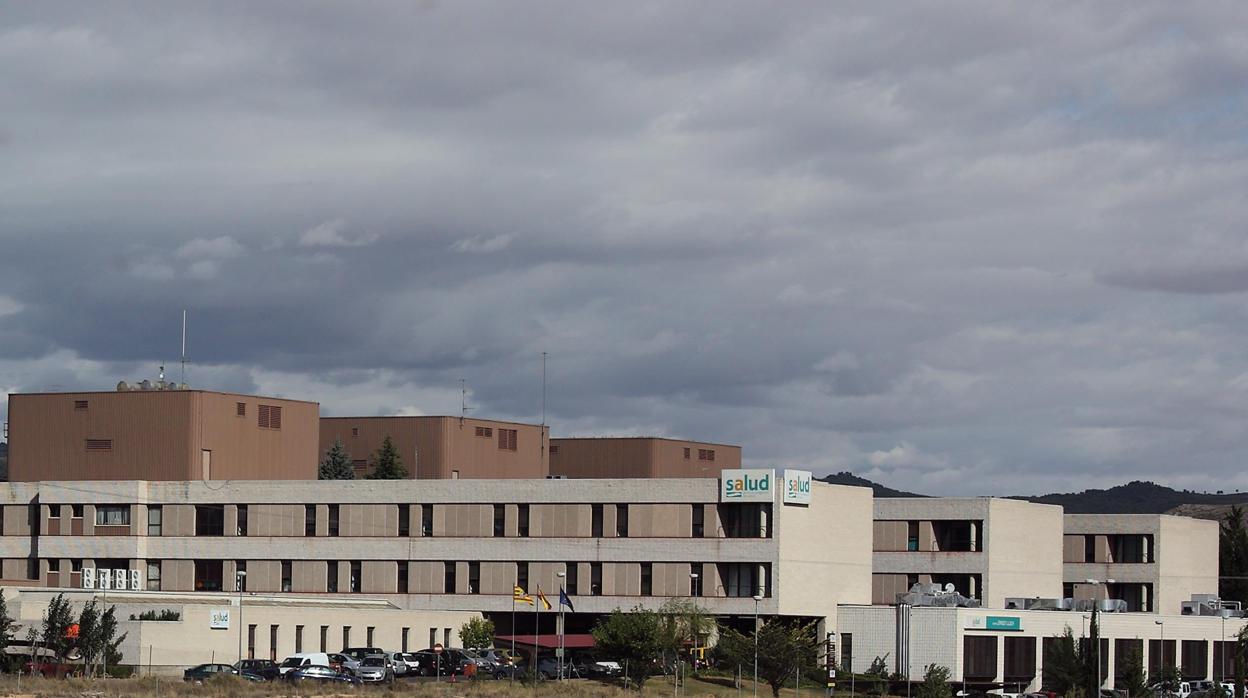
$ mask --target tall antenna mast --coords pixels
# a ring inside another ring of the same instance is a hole
[[[461,387],[461,426],[468,411],[473,408],[468,407],[466,399],[466,379],[462,378],[460,379]]]
[[[546,421],[546,376],[547,352],[543,351],[542,354],[542,381],[541,404],[541,425],[545,427]]]
[[[186,338],[187,312],[184,308],[182,312],[182,334],[181,361],[181,376],[180,383],[185,385],[186,381],[185,369],[187,361],[186,350]]]

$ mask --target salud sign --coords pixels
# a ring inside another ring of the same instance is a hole
[[[977,616],[969,619],[968,629],[976,630],[997,631],[1021,631],[1021,618],[1016,616]]]
[[[783,473],[783,503],[795,505],[809,505],[811,501],[812,473],[810,471],[786,469]]]
[[[775,476],[775,471],[770,469],[737,469],[721,471],[721,482],[720,501],[728,503],[737,502],[774,502]]]
[[[210,624],[210,629],[229,629],[230,625],[230,609],[211,609],[209,618]]]

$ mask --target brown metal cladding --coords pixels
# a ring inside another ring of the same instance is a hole
[[[549,473],[547,458],[548,435],[546,426],[447,416],[401,416],[397,417],[329,417],[320,419],[320,453],[322,457],[337,438],[341,440],[353,461],[371,460],[386,436],[390,436],[411,479],[449,479],[456,470],[460,479],[520,479],[543,478]],[[513,429],[516,433],[516,450],[499,448],[499,429]],[[477,436],[478,428],[489,429],[489,436]]]
[[[317,460],[315,449],[320,407],[315,403],[193,390],[20,394],[9,395],[10,481],[70,480],[200,480],[202,473],[202,450],[212,450],[210,479],[315,479]],[[256,423],[256,405],[263,403],[283,407],[283,422],[281,430],[262,430]],[[87,448],[87,440],[112,440],[111,449]],[[250,406],[245,417],[236,417],[236,403],[245,402]]]
[[[551,475],[573,478],[660,478],[717,477],[722,470],[741,468],[741,446],[675,440],[653,437],[602,437],[598,438],[557,438],[549,440],[553,450],[550,456]],[[699,459],[699,451],[714,451],[714,461]],[[684,457],[685,449],[689,449],[689,459]]]

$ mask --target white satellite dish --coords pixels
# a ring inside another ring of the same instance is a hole
[[[946,583],[944,589],[946,593],[951,593],[955,592],[955,586],[951,583]]]

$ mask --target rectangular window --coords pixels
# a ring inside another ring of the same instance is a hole
[[[468,567],[468,573],[469,577],[468,582],[468,594],[480,594],[480,562],[469,562]]]
[[[447,647],[451,646],[451,628],[443,628],[443,646]]]
[[[288,560],[281,561],[281,592],[292,592],[292,563]]]
[[[255,638],[257,625],[253,624],[248,624],[248,642],[247,640],[248,647],[248,659],[255,659]]]
[[[195,509],[196,519],[196,536],[224,536],[224,505],[196,505]]]
[[[505,534],[505,505],[499,504],[493,505],[493,537],[503,537]]]
[[[312,537],[316,535],[316,505],[304,505],[305,523],[305,537]]]
[[[477,426],[475,429],[475,436],[488,438],[492,437],[492,428],[488,427]]]
[[[516,585],[527,591],[528,591],[529,579],[529,567],[528,562],[517,562]]]
[[[339,567],[339,563],[336,561],[329,561],[327,564],[327,593],[337,593],[339,587],[338,583]]]
[[[967,681],[991,681],[995,679],[997,670],[997,636],[979,636],[965,635],[964,641],[963,655],[964,659],[963,668],[964,675]]]
[[[351,593],[360,593],[362,584],[361,562],[357,561],[352,561],[350,564],[350,577]]]
[[[841,633],[839,637],[840,641],[840,662],[839,666],[852,673],[853,669],[853,633]]]
[[[276,661],[277,657],[278,629],[279,625],[271,624],[270,627],[270,661]]]
[[[295,653],[303,653],[303,637],[304,625],[296,625],[295,632]]]
[[[429,633],[429,640],[428,647],[432,648],[437,642],[437,628],[430,628]]]
[[[653,588],[652,584],[653,580],[653,572],[652,563],[646,562],[642,562],[640,572],[640,593],[643,597],[652,595]]]
[[[572,596],[579,594],[578,573],[579,567],[577,563],[573,562],[565,563],[565,571],[567,587],[567,593]]]
[[[375,626],[367,626],[366,631],[366,646],[370,647],[374,646]]]
[[[74,400],[74,410],[88,410],[88,400]]]
[[[409,634],[410,628],[404,626],[401,630],[401,652],[405,653],[409,653]]]
[[[691,448],[685,447],[683,450],[683,458],[687,460],[691,459]]]
[[[236,536],[244,537],[248,535],[248,509],[247,505],[237,505],[236,510]]]
[[[148,561],[146,567],[146,589],[150,591],[160,591],[161,579],[161,563],[158,561]]]
[[[328,644],[328,634],[329,626],[323,624],[320,628],[319,643],[320,647],[319,652],[327,652]]]
[[[598,538],[602,537],[604,528],[603,517],[603,504],[591,504],[591,536]]]
[[[258,427],[277,430],[281,430],[282,414],[282,407],[260,404],[258,407]]]
[[[690,597],[702,597],[704,567],[703,563],[690,563]]]
[[[628,537],[629,526],[628,511],[628,504],[616,504],[616,537]]]
[[[328,536],[335,537],[339,535],[339,505],[335,504],[330,504],[328,507]]]
[[[715,461],[715,451],[711,449],[698,449],[698,459],[701,461]]]
[[[368,462],[364,459],[356,459],[351,462],[353,470],[357,477],[367,469]]]
[[[246,417],[246,403],[242,402],[236,402],[236,417]]]
[[[433,505],[427,504],[422,506],[422,536],[426,537],[430,537],[434,535],[433,518]]]
[[[127,505],[96,505],[95,526],[128,526],[130,522],[130,507]]]
[[[1003,678],[1006,683],[1020,684],[1027,685],[1036,677],[1036,637],[1010,637],[1003,638]],[[1102,655],[1108,660],[1108,650]]]
[[[456,567],[455,562],[444,562],[444,593],[449,594],[454,594],[456,586]]]
[[[549,453],[553,455],[558,453],[558,444],[549,446]]]
[[[530,508],[528,504],[520,504],[518,507],[518,521],[517,532],[520,537],[529,537]]]
[[[162,536],[163,510],[160,505],[149,505],[147,509],[148,519],[147,536]]]
[[[410,534],[410,505],[401,503],[398,507],[398,535],[401,537],[408,537]]]
[[[113,443],[112,439],[102,439],[97,438],[93,439],[85,439],[85,449],[88,451],[112,451]]]
[[[513,429],[504,429],[500,428],[498,431],[498,449],[517,451],[517,430]]]
[[[397,561],[397,593],[405,594],[409,592],[409,562],[405,560]]]
[[[83,518],[84,514],[84,505],[80,504],[71,504],[71,514],[72,518]]]
[[[590,595],[595,596],[602,596],[602,564],[598,562],[592,562],[590,565],[591,578],[590,585]]]
[[[351,431],[351,435],[353,438],[359,436],[359,431],[358,427],[352,427]]]
[[[703,504],[692,504],[692,537],[696,538],[700,538],[704,537],[705,508]]]
[[[351,626],[343,626],[342,633],[342,647],[345,649],[351,647],[350,637],[351,631]]]

